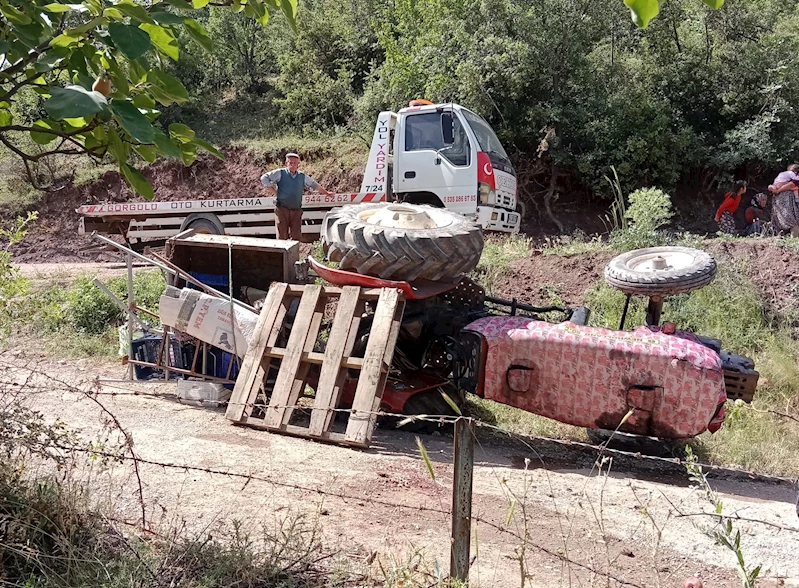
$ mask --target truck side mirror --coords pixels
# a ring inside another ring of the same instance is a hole
[[[450,112],[443,112],[441,115],[441,121],[443,141],[444,145],[450,145],[454,144],[454,125],[453,114]]]

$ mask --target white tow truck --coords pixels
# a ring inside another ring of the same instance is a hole
[[[473,219],[485,230],[514,233],[519,231],[520,216],[516,211],[516,175],[508,156],[490,125],[480,116],[457,104],[435,104],[422,100],[415,100],[398,112],[381,112],[378,117],[360,192],[326,195],[313,193],[303,195],[303,240],[312,241],[319,238],[322,220],[330,209],[349,204],[395,201],[443,207]],[[203,233],[275,237],[275,197],[236,196],[213,199],[177,201],[138,201],[84,205],[75,210],[80,215],[79,234],[98,233],[121,234],[134,247],[150,241],[169,238],[188,228]]]

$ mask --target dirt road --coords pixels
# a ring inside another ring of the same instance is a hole
[[[378,428],[371,450],[356,450],[229,425],[220,409],[196,408],[175,401],[175,383],[104,383],[97,398],[132,436],[139,459],[253,475],[258,481],[140,463],[147,517],[154,526],[184,519],[191,530],[202,530],[235,519],[252,531],[299,511],[316,519],[327,547],[338,550],[355,567],[374,561],[392,562],[419,551],[446,570],[448,565],[453,440],[447,435],[423,437],[437,476],[432,480],[419,456],[413,434]],[[682,468],[643,460],[612,460],[609,474],[597,474],[590,454],[543,441],[528,441],[492,435],[480,430],[476,452],[473,513],[480,520],[473,525],[473,586],[521,586],[519,559],[525,560],[528,586],[609,585],[601,574],[609,568],[613,576],[636,586],[681,586],[683,578],[700,571],[707,586],[739,586],[733,554],[716,544],[704,531],[712,529],[714,519],[704,516],[685,516],[712,510],[700,491],[690,488]],[[52,361],[33,348],[20,348],[0,354],[1,381],[28,382],[24,400],[50,418],[59,418],[87,439],[107,436],[107,417],[97,403],[68,387],[91,389],[93,377],[123,379],[124,367],[95,360]],[[758,482],[739,477],[712,477],[727,512],[785,527],[798,527],[791,486]],[[767,578],[760,586],[799,586],[798,533],[761,524],[738,521],[747,565],[762,564]],[[96,496],[113,504],[121,517],[134,521],[141,513],[129,464],[86,471]]]

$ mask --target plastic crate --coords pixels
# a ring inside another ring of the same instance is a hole
[[[228,275],[218,274],[212,274],[190,271],[190,275],[204,284],[211,287],[227,291],[229,283],[229,279]],[[188,283],[188,287],[196,289],[200,288],[194,284]]]
[[[157,363],[159,350],[161,346],[162,336],[156,335],[147,335],[133,341],[131,345],[131,359],[149,363]],[[185,369],[185,355],[180,342],[169,336],[169,345],[166,349],[168,357],[166,363],[167,367],[175,367]],[[144,380],[164,378],[164,370],[162,369],[134,364],[136,379]],[[175,372],[169,372],[170,379],[180,379],[182,375]]]
[[[219,378],[227,378],[231,361],[233,361],[233,366],[230,370],[230,379],[235,380],[239,372],[241,361],[231,353],[227,352],[215,347],[209,347],[207,356],[206,375],[212,375]],[[234,384],[225,384],[225,387],[232,388]]]

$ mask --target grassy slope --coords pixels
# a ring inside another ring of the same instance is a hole
[[[799,342],[796,335],[797,313],[796,304],[783,305],[789,310],[778,311],[748,277],[748,260],[718,257],[719,271],[716,280],[710,285],[694,293],[668,298],[664,310],[664,317],[687,329],[722,340],[724,348],[753,358],[761,375],[756,398],[752,405],[728,402],[725,426],[716,434],[705,433],[692,441],[693,450],[703,459],[773,474],[799,475],[799,391]],[[567,438],[583,438],[582,430],[482,400],[479,404],[479,414],[487,410],[498,424],[514,431]],[[592,324],[617,329],[625,296],[600,282],[587,292],[584,303],[592,310]],[[524,249],[517,240],[488,244],[478,271],[492,283],[499,282],[514,260],[522,259]],[[579,245],[558,243],[547,252],[557,255],[575,255],[608,250],[607,244],[598,241]],[[634,300],[627,325],[644,323],[645,299]],[[691,246],[702,247],[703,239],[693,237]],[[793,246],[781,239],[774,245]]]

